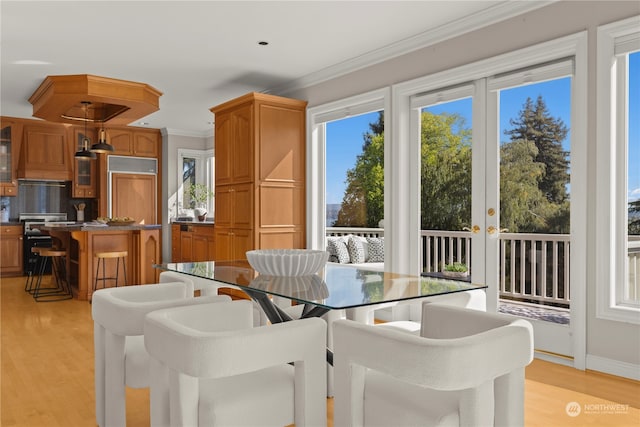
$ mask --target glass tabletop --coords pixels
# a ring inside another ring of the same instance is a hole
[[[339,264],[329,263],[316,274],[311,276],[289,277],[268,276],[257,274],[246,261],[206,261],[204,262],[170,263],[153,265],[162,270],[178,272],[235,286],[250,292],[259,292],[331,309],[345,309],[377,304],[396,302],[433,296],[486,288],[486,285],[473,285],[467,281],[433,278],[367,270]]]

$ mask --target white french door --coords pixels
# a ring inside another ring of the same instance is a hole
[[[534,210],[550,196],[538,188],[540,178],[532,179],[527,167],[541,175],[547,165],[534,157],[538,150],[532,135],[527,142],[515,137],[512,127],[529,114],[528,108],[544,116],[541,120],[551,120],[549,127],[567,130],[566,140],[556,141],[555,148],[562,142],[567,162],[566,180],[570,163],[571,91],[572,60],[567,60],[493,78],[481,78],[470,83],[428,92],[411,97],[411,107],[420,116],[421,164],[421,229],[441,238],[442,258],[469,263],[473,284],[487,284],[487,311],[505,311],[506,298],[513,294],[510,313],[529,312],[527,319],[534,325],[535,347],[539,352],[571,358],[574,354],[570,310],[560,306],[569,302],[570,265],[568,249],[571,238],[569,224],[570,196],[561,204],[566,216],[551,212],[548,218],[540,218],[542,211],[528,212]],[[470,233],[470,256],[464,256],[465,246],[455,237],[464,230]],[[513,206],[527,202],[528,206],[517,206],[523,215],[529,215],[531,220],[514,221]],[[452,201],[442,195],[450,192],[458,194],[458,198]],[[523,190],[522,196],[512,193],[528,184],[531,190]],[[560,190],[569,194],[571,185],[568,180]],[[525,197],[528,191],[536,191],[538,199]],[[560,223],[553,232],[548,224],[555,221]],[[547,205],[561,212],[556,202]],[[508,239],[501,238],[501,233],[511,232]],[[428,267],[432,272],[440,258]],[[564,323],[554,323],[548,318],[559,319]],[[509,212],[501,219],[503,209]],[[521,230],[508,230],[515,225]]]
[[[486,79],[486,144],[485,161],[477,167],[484,168],[485,184],[483,191],[473,194],[485,202],[483,213],[478,212],[478,222],[485,221],[481,229],[483,235],[486,267],[485,278],[489,291],[488,310],[509,312],[506,308],[512,302],[504,298],[508,290],[524,294],[519,300],[516,311],[529,312],[526,318],[534,326],[534,346],[539,353],[571,359],[574,354],[572,333],[571,310],[561,304],[570,304],[571,265],[569,252],[571,237],[570,233],[571,187],[569,176],[571,161],[571,118],[573,61],[569,59],[492,78]],[[550,163],[544,164],[536,155],[545,153],[539,141],[544,139],[545,128],[564,129],[567,133],[562,140],[556,141],[555,147],[562,150],[566,164],[566,182],[555,197],[564,201],[547,204],[562,211],[543,218],[538,204],[547,202],[555,196],[542,188],[539,177],[536,189],[540,194],[539,201],[509,194],[527,186],[531,174],[538,173],[542,175],[551,173]],[[540,210],[531,213],[529,221],[520,223],[520,230],[509,230],[514,222],[500,216],[516,203],[529,203],[528,210]],[[524,149],[534,150],[531,156],[534,161],[509,167],[505,165]],[[517,139],[509,125],[519,125],[524,129],[532,124],[525,117],[533,116],[534,129],[527,129],[531,139]],[[502,233],[510,233],[508,238],[501,238]],[[511,252],[516,252],[520,257],[522,262]],[[555,229],[549,225],[557,221]],[[552,121],[541,125],[546,120]]]

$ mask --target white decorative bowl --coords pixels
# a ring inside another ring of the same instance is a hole
[[[262,250],[252,250],[246,252],[247,259],[252,268],[261,274],[275,276],[284,276],[288,277],[313,275],[325,265],[329,257],[329,253],[325,251],[302,249],[264,249]]]

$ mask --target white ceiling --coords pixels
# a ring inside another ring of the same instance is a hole
[[[424,45],[455,30],[469,29],[543,5],[548,2],[484,1],[171,1],[2,1],[0,5],[1,23],[1,96],[0,115],[16,117],[32,117],[32,106],[27,100],[47,75],[88,74],[147,83],[162,92],[159,111],[143,119],[152,128],[168,128],[171,132],[198,135],[211,134],[213,117],[209,110],[213,106],[251,91],[278,93],[279,88],[304,82],[316,82],[336,75],[349,63],[367,65]],[[259,46],[258,41],[269,41],[267,46]]]

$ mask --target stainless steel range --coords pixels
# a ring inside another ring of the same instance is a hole
[[[37,227],[50,223],[59,223],[61,222],[68,223],[66,213],[25,213],[19,215],[19,220],[23,223],[24,227],[23,231],[24,237],[24,252],[23,256],[24,274],[29,276],[35,273],[37,258],[32,252],[33,247],[52,247],[52,237],[44,233]],[[45,270],[46,273],[51,273],[50,263]]]

